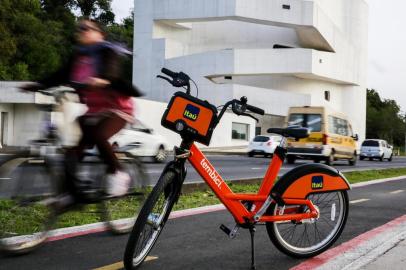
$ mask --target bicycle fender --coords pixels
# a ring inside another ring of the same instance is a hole
[[[322,164],[306,164],[297,167],[288,172],[281,177],[274,186],[271,192],[273,198],[305,199],[309,194],[341,190],[347,190],[351,189],[349,182],[341,172],[329,166]]]

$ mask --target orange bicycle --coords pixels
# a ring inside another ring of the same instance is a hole
[[[248,194],[234,193],[204,155],[193,142],[197,141],[209,146],[212,133],[229,106],[235,114],[253,117],[247,111],[263,115],[264,110],[247,104],[247,98],[235,99],[226,103],[219,114],[214,106],[207,102],[190,95],[190,77],[182,72],[176,73],[164,68],[162,72],[170,77],[157,76],[170,82],[173,86],[186,88],[186,93],[176,92],[169,103],[161,122],[163,126],[179,133],[182,138],[181,147],[174,147],[175,159],[166,165],[156,185],[146,201],[137,219],[127,243],[124,258],[125,269],[137,269],[148,255],[163,229],[173,206],[178,200],[186,174],[185,163],[187,159],[216,195],[235,219],[236,225],[232,230],[221,224],[220,228],[233,239],[239,228],[249,229],[251,237],[251,269],[255,269],[254,243],[255,225],[265,224],[270,239],[279,250],[292,257],[303,258],[314,256],[328,249],[340,236],[347,220],[349,204],[347,192],[350,188],[348,181],[338,170],[323,164],[307,164],[299,166],[286,173],[275,183],[286,154],[286,137],[305,138],[309,134],[307,129],[298,127],[288,128],[271,128],[267,132],[280,134],[283,138],[275,152],[260,188],[256,194]]]

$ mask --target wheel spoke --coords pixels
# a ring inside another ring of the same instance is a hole
[[[316,206],[319,213],[319,217],[307,219],[300,223],[296,224],[292,222],[279,223],[275,222],[269,226],[267,225],[268,232],[276,235],[271,238],[278,247],[282,248],[282,251],[286,250],[291,254],[312,254],[326,248],[338,237],[339,233],[342,229],[342,224],[345,222],[348,204],[348,197],[341,191],[327,193],[311,194],[308,198]],[[307,206],[301,206],[302,213],[311,212]],[[275,215],[278,209],[276,205],[273,209]]]

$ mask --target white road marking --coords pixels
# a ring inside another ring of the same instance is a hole
[[[257,167],[254,167],[250,169],[254,170],[261,170],[263,168]]]
[[[11,180],[11,178],[0,178],[0,180]]]
[[[404,192],[404,190],[397,190],[390,192],[390,194],[396,194]]]
[[[354,204],[363,202],[368,201],[371,199],[367,199],[363,198],[364,199],[361,199],[350,201],[350,204]]]

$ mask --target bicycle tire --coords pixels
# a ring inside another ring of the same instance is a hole
[[[266,227],[270,239],[279,250],[289,256],[296,258],[306,258],[315,256],[325,251],[336,241],[343,231],[348,215],[349,203],[347,191],[335,191],[326,193],[311,193],[308,197],[320,211],[320,217],[301,222],[288,221],[286,222],[267,222]],[[268,210],[268,214],[277,215],[279,210],[277,204],[272,204]],[[302,211],[306,212],[308,207],[302,207],[295,206]],[[302,238],[296,241],[294,239],[294,235],[300,235]],[[328,233],[323,233],[323,229]],[[314,242],[310,241],[314,238]]]
[[[101,216],[106,225],[111,233],[116,234],[124,234],[130,232],[141,209],[147,197],[148,191],[148,176],[142,163],[139,158],[128,153],[119,153],[123,155],[119,157],[119,161],[125,171],[131,175],[131,185],[126,195],[118,197],[113,197],[102,201],[99,205],[101,209]]]
[[[56,220],[56,213],[52,205],[52,199],[57,193],[57,189],[49,165],[44,158],[38,157],[30,157],[15,155],[10,158],[1,165],[0,170],[0,178],[2,181],[13,180],[4,185],[0,185],[1,194],[0,199],[0,250],[9,254],[22,254],[27,253],[37,248],[43,244],[47,238],[48,232],[53,226]],[[31,170],[37,171],[33,174]]]
[[[143,262],[153,247],[164,227],[177,197],[177,189],[175,181],[176,175],[173,171],[166,171],[161,176],[153,190],[148,197],[136,221],[127,243],[124,256],[124,263],[125,269],[137,269]],[[161,207],[155,210],[155,206],[163,200]]]

